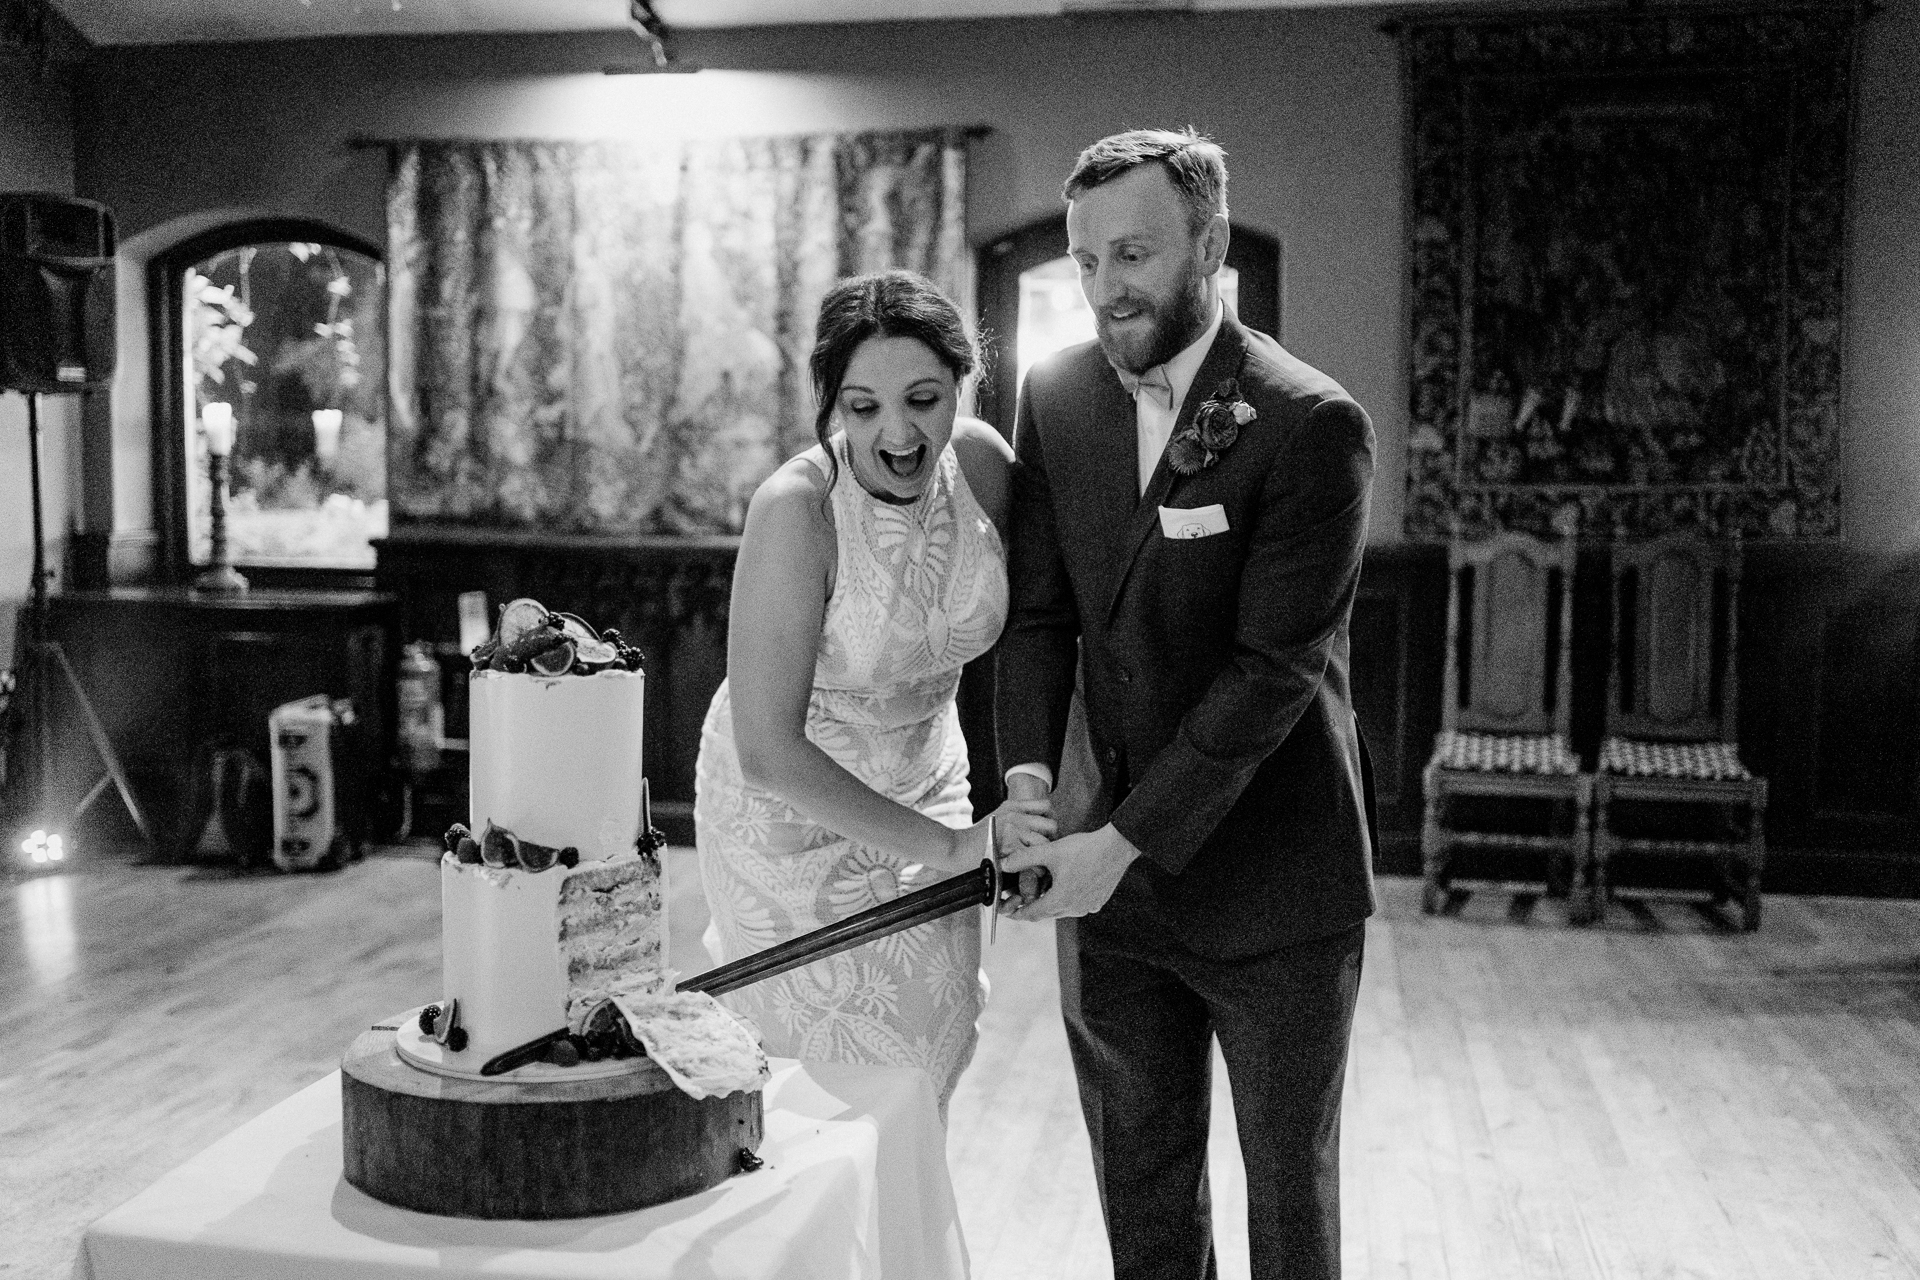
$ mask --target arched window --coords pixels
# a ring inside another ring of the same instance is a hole
[[[227,537],[236,564],[267,569],[366,572],[375,566],[372,540],[387,533],[384,385],[384,271],[377,247],[332,228],[299,220],[263,220],[224,227],[189,239],[154,259],[149,281],[154,340],[157,505],[168,577],[180,581],[209,560],[209,436],[231,422]]]
[[[1094,337],[1092,314],[1080,290],[1077,268],[1067,253],[1065,218],[1063,214],[1042,219],[987,245],[979,252],[977,271],[981,318],[991,356],[988,377],[978,391],[977,411],[1010,437],[1019,383],[1030,365],[1056,349]],[[1220,281],[1222,295],[1244,324],[1280,338],[1281,258],[1279,242],[1259,231],[1235,225]]]

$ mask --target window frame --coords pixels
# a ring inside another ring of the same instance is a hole
[[[1017,395],[1020,278],[1024,272],[1068,254],[1065,212],[1038,219],[986,244],[977,252],[976,269],[978,309],[988,368],[976,391],[976,413],[1011,440]],[[1226,263],[1239,273],[1238,316],[1242,323],[1282,341],[1284,252],[1280,240],[1262,231],[1236,223],[1232,227]]]
[[[273,216],[223,224],[185,239],[156,255],[148,264],[147,281],[154,502],[161,581],[176,584],[188,582],[201,567],[191,563],[186,478],[187,455],[184,410],[189,373],[184,356],[184,315],[181,299],[186,273],[195,264],[223,252],[255,244],[300,242],[317,243],[354,252],[386,265],[383,248],[354,234],[317,221]],[[245,566],[249,580],[260,586],[350,586],[371,583],[372,570],[360,568]]]

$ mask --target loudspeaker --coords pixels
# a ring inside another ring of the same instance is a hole
[[[0,193],[0,389],[34,393],[62,393],[104,387],[112,380],[115,358],[115,231],[112,213],[99,203],[45,193]]]

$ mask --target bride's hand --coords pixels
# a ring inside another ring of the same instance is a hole
[[[949,874],[962,874],[978,866],[981,861],[995,853],[1004,856],[1017,849],[1048,843],[1057,829],[1048,798],[1008,800],[989,817],[967,827],[950,830],[945,870]],[[997,849],[989,848],[989,827]]]
[[[997,852],[1004,855],[1021,848],[1044,844],[1050,841],[1057,832],[1057,824],[1053,816],[1050,798],[1008,799],[994,812],[993,819]]]

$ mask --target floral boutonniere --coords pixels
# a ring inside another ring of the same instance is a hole
[[[1217,386],[1213,393],[1197,409],[1189,423],[1171,438],[1168,448],[1168,463],[1178,475],[1189,476],[1215,464],[1220,454],[1233,445],[1238,438],[1239,428],[1257,419],[1257,411],[1241,396],[1236,378],[1230,378]]]

